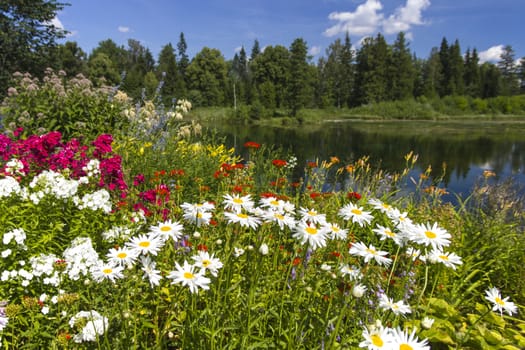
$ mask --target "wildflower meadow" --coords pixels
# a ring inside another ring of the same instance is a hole
[[[180,99],[167,107],[154,97],[135,102],[116,89],[96,86],[87,79],[48,71],[44,81],[20,73],[1,107],[3,130],[0,139],[0,345],[7,349],[515,349],[525,349],[525,266],[523,199],[513,184],[496,182],[488,172],[468,197],[456,205],[443,202],[439,180],[429,168],[416,180],[409,175],[417,162],[417,154],[399,155],[406,170],[393,174],[375,167],[368,157],[350,160],[332,158],[298,165],[296,156],[273,146],[247,142],[242,153],[226,147],[219,137],[184,117],[192,107],[190,101]],[[298,179],[291,175],[299,168],[304,176]]]

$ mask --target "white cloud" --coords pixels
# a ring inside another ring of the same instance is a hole
[[[492,47],[485,51],[483,51],[478,54],[480,63],[489,62],[495,62],[500,60],[500,57],[503,52],[504,46],[505,45],[498,45]]]
[[[319,55],[318,54],[321,52],[321,48],[318,46],[312,46],[309,50],[309,54],[313,56]]]
[[[386,34],[395,34],[402,31],[406,32],[414,25],[420,25],[424,24],[422,17],[422,11],[426,9],[430,6],[430,0],[407,0],[406,5],[398,7],[393,14],[386,19],[383,24],[383,29]]]
[[[354,12],[334,12],[329,15],[329,19],[339,22],[324,31],[324,35],[329,37],[348,32],[350,35],[367,36],[375,33],[382,29],[387,34],[394,34],[401,31],[406,32],[414,25],[421,25],[425,23],[422,17],[422,12],[430,6],[430,0],[406,0],[405,6],[400,6],[388,17],[382,12],[383,6],[380,0],[366,0],[366,2],[358,6]]]
[[[126,26],[118,26],[118,31],[122,33],[128,33],[130,30],[130,28]]]
[[[61,30],[64,30],[64,27],[62,23],[58,17],[56,16],[47,24],[52,25],[57,28]]]
[[[359,5],[354,12],[334,12],[329,15],[329,19],[332,20],[338,21],[338,23],[331,27],[325,30],[324,35],[330,37],[338,34],[347,32],[351,35],[368,35],[377,31],[383,20],[383,14],[377,12],[383,9],[380,0],[367,0],[366,3]]]

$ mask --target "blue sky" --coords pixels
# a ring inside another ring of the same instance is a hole
[[[243,45],[249,55],[255,39],[259,41],[261,47],[272,45],[281,45],[289,47],[294,39],[300,37],[306,41],[314,61],[325,54],[327,48],[336,38],[344,38],[345,32],[349,32],[353,46],[358,47],[362,38],[382,32],[389,43],[393,43],[398,32],[402,30],[406,33],[410,43],[410,48],[418,57],[427,58],[432,47],[439,47],[443,36],[451,43],[458,39],[463,50],[476,48],[483,61],[498,61],[503,45],[512,45],[518,59],[525,56],[525,43],[522,32],[525,15],[525,0],[67,0],[72,5],[59,12],[55,24],[71,32],[67,40],[75,41],[89,54],[102,40],[111,39],[120,45],[126,46],[128,38],[136,39],[150,49],[156,60],[162,47],[168,43],[177,44],[180,32],[184,32],[188,48],[187,53],[191,58],[204,47],[219,49],[226,59],[230,59]]]

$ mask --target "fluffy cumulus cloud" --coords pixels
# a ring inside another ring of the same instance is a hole
[[[430,6],[430,0],[406,0],[405,5],[399,7],[388,17],[382,12],[383,8],[381,1],[377,0],[367,0],[366,2],[358,6],[354,12],[334,12],[329,15],[329,19],[337,22],[335,25],[325,30],[324,35],[329,37],[348,32],[350,35],[365,36],[381,31],[387,34],[394,34],[402,31],[406,32],[415,25],[421,25],[425,23],[422,17],[422,12]]]
[[[118,26],[118,31],[122,33],[128,33],[130,30],[130,28],[126,26]]]
[[[422,12],[430,6],[430,0],[407,0],[406,4],[396,9],[395,12],[386,19],[383,24],[383,29],[386,34],[395,34],[402,31],[406,32],[414,25],[420,25],[424,24],[422,17]]]
[[[487,62],[496,62],[500,60],[500,57],[503,52],[504,46],[502,45],[498,45],[492,47],[485,51],[479,52],[478,56],[479,56],[480,63]]]
[[[329,19],[337,22],[335,25],[325,30],[324,34],[330,37],[338,34],[347,32],[351,35],[367,35],[375,32],[384,20],[383,14],[377,12],[382,10],[382,3],[378,0],[367,0],[366,3],[359,5],[354,12],[334,12],[329,15]]]

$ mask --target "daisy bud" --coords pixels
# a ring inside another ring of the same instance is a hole
[[[259,249],[259,252],[263,255],[267,255],[269,252],[269,248],[267,244],[263,243],[263,245],[262,243]]]
[[[421,322],[421,326],[425,329],[430,329],[432,326],[435,320],[431,318],[427,317],[425,317]]]
[[[193,237],[196,238],[200,238],[201,236],[200,232],[196,231],[193,233]]]
[[[221,245],[222,244],[222,240],[221,239],[217,239],[215,243],[218,245]]]
[[[352,290],[352,295],[357,298],[361,298],[363,296],[367,289],[366,286],[365,286],[361,284],[355,284]]]
[[[250,251],[254,249],[255,248],[251,245],[249,245],[245,248]]]

